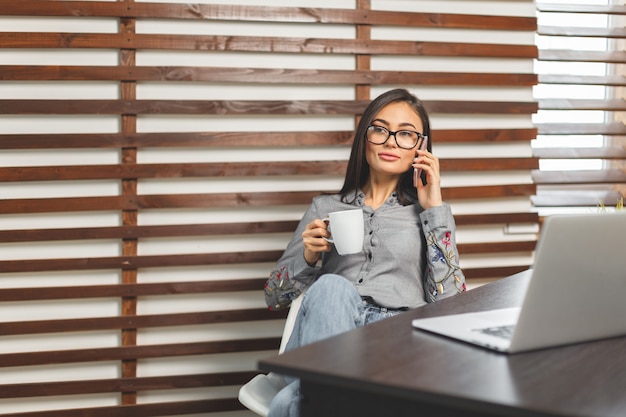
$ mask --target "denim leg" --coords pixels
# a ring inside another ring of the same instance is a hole
[[[292,334],[285,350],[290,350],[360,327],[364,326],[364,304],[354,285],[341,276],[333,274],[327,274],[321,276],[306,292],[294,326]],[[271,403],[268,417],[298,417],[300,413],[300,383],[298,379],[285,377],[288,385],[275,396]]]
[[[292,334],[286,347],[287,351],[340,334],[364,325],[363,318],[364,306],[361,298],[353,284],[341,276],[334,274],[325,274],[320,277],[306,292],[294,326]]]
[[[299,417],[300,413],[300,380],[295,380],[276,394],[271,403],[268,414],[268,417]]]

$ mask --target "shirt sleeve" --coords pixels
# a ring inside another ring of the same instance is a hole
[[[423,211],[420,216],[426,240],[426,270],[424,276],[424,283],[425,300],[430,303],[466,291],[465,277],[459,265],[459,257],[455,237],[456,226],[449,205],[445,204]]]
[[[285,251],[277,263],[276,267],[271,273],[264,287],[265,299],[266,303],[270,310],[280,310],[288,308],[292,301],[296,298],[318,278],[321,274],[321,267],[317,266],[309,266],[304,257],[304,248],[302,234],[306,227],[306,225],[316,218],[321,218],[314,203],[313,203],[304,214],[292,238]]]

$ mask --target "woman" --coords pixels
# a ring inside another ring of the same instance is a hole
[[[465,278],[458,265],[458,254],[455,241],[455,224],[449,206],[441,200],[439,159],[432,154],[429,119],[421,102],[405,89],[395,89],[381,95],[370,103],[363,114],[356,130],[343,187],[338,194],[317,196],[304,215],[292,239],[265,286],[266,302],[271,309],[286,309],[294,298],[306,291],[287,350],[311,343],[449,296],[465,291]],[[327,240],[330,235],[324,218],[331,212],[361,207],[364,213],[365,237],[362,252],[341,257]],[[299,415],[299,381],[292,381],[273,400],[270,410],[271,417]],[[414,170],[422,171],[414,186]]]

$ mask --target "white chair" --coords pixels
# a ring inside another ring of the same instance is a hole
[[[270,403],[274,397],[286,384],[282,376],[272,373],[262,374],[257,375],[247,383],[240,388],[238,396],[239,401],[247,408],[257,414],[266,417],[268,414]],[[293,329],[298,311],[302,302],[303,296],[301,295],[292,302],[290,308],[285,324],[279,350],[279,353],[283,353]]]

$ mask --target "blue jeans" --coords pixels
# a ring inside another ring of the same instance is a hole
[[[333,274],[327,274],[321,276],[306,292],[294,326],[293,332],[286,346],[287,351],[357,328],[382,319],[396,315],[400,311],[392,311],[376,307],[364,302],[352,283],[341,276]],[[274,397],[270,406],[268,417],[298,417],[300,413],[300,385],[299,380],[292,378],[285,378],[289,384]]]

